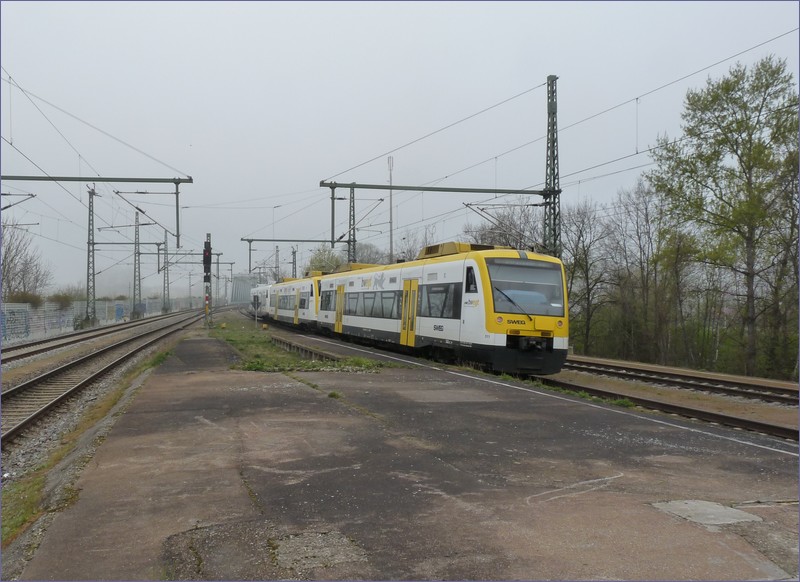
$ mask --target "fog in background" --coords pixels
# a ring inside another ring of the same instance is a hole
[[[87,191],[93,176],[144,178],[193,177],[180,188],[181,251],[200,253],[207,233],[224,263],[221,274],[248,272],[248,245],[242,238],[331,239],[330,192],[319,181],[389,184],[388,155],[393,156],[392,184],[487,188],[542,189],[545,175],[547,75],[557,75],[561,207],[587,199],[610,206],[620,189],[631,189],[651,161],[646,152],[660,135],[679,136],[685,94],[725,75],[736,62],[751,64],[771,54],[785,60],[798,78],[798,2],[3,2],[0,6],[0,59],[2,66],[0,163],[3,175],[81,176],[85,182],[3,182],[1,192],[36,196],[3,212],[28,229],[54,276],[53,288],[86,283]],[[96,242],[133,242],[134,206],[142,209],[140,239],[143,243],[163,242],[165,230],[176,233],[174,185],[96,183]],[[427,233],[437,241],[458,239],[465,224],[482,221],[464,202],[517,202],[515,197],[394,191],[394,252],[403,238]],[[130,294],[133,274],[132,246],[98,246],[96,261],[98,295]],[[358,239],[389,251],[388,192],[357,190]],[[172,296],[184,295],[203,278],[200,256],[171,268]],[[142,256],[143,294],[161,293],[155,255]],[[283,271],[290,273],[291,246],[296,247],[299,270],[317,244],[280,244]],[[253,243],[252,264],[274,264],[274,243]],[[347,230],[348,202],[336,202],[336,237]],[[21,198],[3,196],[3,206]]]

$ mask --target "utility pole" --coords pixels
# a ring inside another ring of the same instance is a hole
[[[297,247],[292,247],[292,277],[295,278],[297,277],[296,264]]]
[[[251,275],[253,269],[252,268],[252,247],[253,239],[240,239],[242,240],[246,240],[248,243],[248,275]],[[260,284],[260,279],[259,282]]]
[[[551,74],[547,79],[547,106],[548,120],[545,186],[543,193],[544,201],[544,244],[546,252],[561,259],[562,249],[561,238],[560,187],[558,153],[557,104],[556,84],[557,76]]]
[[[279,280],[280,275],[279,260],[279,246],[276,245],[275,250],[275,260],[274,275],[273,277],[276,284]]]
[[[144,313],[140,312],[141,298],[141,279],[140,256],[139,218],[139,213],[135,212],[135,219],[134,254],[134,270],[133,293],[133,304],[131,312],[131,320],[135,320],[144,317]]]
[[[93,327],[96,323],[95,298],[95,283],[94,228],[94,197],[97,196],[94,187],[89,188],[88,228],[87,257],[87,294],[86,317],[85,322],[89,327]]]
[[[168,234],[166,228],[164,231],[164,265],[163,270],[164,274],[163,279],[162,302],[162,313],[165,314],[170,312],[170,291],[169,268],[168,239]]]
[[[203,256],[204,278],[204,303],[205,323],[206,327],[209,327],[211,323],[211,278],[210,274],[211,270],[212,253],[211,252],[211,236],[208,232],[204,246]]]
[[[393,160],[393,156],[388,156],[389,182],[390,186],[389,197],[390,206],[389,219],[389,262],[390,264],[394,263],[393,244],[393,197],[392,182]]]
[[[350,191],[349,225],[349,237],[347,242],[348,246],[348,262],[352,263],[356,262],[356,250],[355,207],[355,188],[351,186]]]
[[[218,301],[220,296],[219,291],[219,267],[220,263],[219,258],[219,253],[216,257],[216,279],[215,294],[214,296]]]

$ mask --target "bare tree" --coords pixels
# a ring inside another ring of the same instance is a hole
[[[4,301],[15,296],[41,296],[52,279],[52,274],[42,261],[39,250],[33,246],[32,236],[23,228],[17,225],[16,221],[3,219],[1,232],[2,236],[2,297]]]
[[[668,312],[671,307],[665,300],[665,284],[660,257],[665,245],[667,234],[677,226],[669,223],[669,214],[666,204],[644,180],[640,179],[633,190],[623,190],[618,193],[616,204],[619,210],[611,214],[607,220],[609,228],[609,258],[613,266],[614,294],[618,309],[617,320],[622,329],[616,330],[624,345],[623,353],[618,355],[644,361],[657,361],[665,364],[667,356],[663,342],[665,327],[669,317]]]
[[[435,244],[435,233],[436,229],[435,225],[426,225],[421,234],[419,230],[407,230],[397,245],[398,249],[395,255],[399,258],[406,261],[416,259],[422,249],[432,244]]]
[[[486,218],[485,222],[476,225],[466,224],[462,230],[469,240],[478,244],[483,244],[507,246],[517,249],[541,250],[542,226],[542,216],[534,204],[531,204],[529,198],[520,197],[516,203],[498,207],[488,206],[476,208]]]
[[[570,299],[570,315],[572,330],[578,333],[581,341],[583,353],[588,355],[593,351],[592,340],[592,328],[594,317],[604,302],[608,280],[607,271],[608,261],[602,244],[609,234],[606,226],[599,218],[597,204],[584,202],[574,207],[566,207],[562,213],[562,238],[565,255],[564,259],[568,282],[568,295]]]

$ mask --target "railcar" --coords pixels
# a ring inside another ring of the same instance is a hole
[[[272,320],[310,330],[315,330],[317,326],[319,275],[298,279],[285,279],[278,283],[271,285],[270,290],[269,306],[267,312],[267,317]]]
[[[502,247],[452,242],[426,247],[417,260],[390,265],[352,265],[341,272],[288,281],[271,286],[268,318],[298,326],[311,327],[334,335],[397,346],[409,352],[476,363],[499,372],[546,375],[560,371],[568,352],[568,305],[563,264],[554,257]]]
[[[247,313],[260,319],[266,319],[269,309],[269,291],[272,285],[266,284],[260,284],[250,290],[251,301],[247,307]],[[254,298],[258,298],[256,303]]]

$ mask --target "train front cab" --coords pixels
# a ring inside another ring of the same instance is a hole
[[[568,354],[568,310],[564,271],[559,261],[524,251],[499,251],[475,256],[465,261],[464,294],[462,301],[462,331],[460,344],[474,360],[485,363],[495,370],[510,373],[545,375],[560,372]]]

